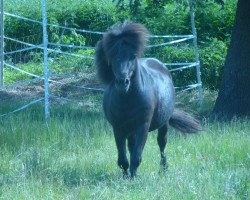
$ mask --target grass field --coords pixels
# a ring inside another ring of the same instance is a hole
[[[134,180],[126,180],[122,178],[122,174],[116,163],[117,157],[115,144],[111,128],[106,122],[102,113],[99,108],[89,109],[68,105],[53,106],[51,118],[47,124],[43,121],[43,112],[42,107],[34,106],[18,114],[0,118],[0,199],[126,199],[250,199],[250,121],[246,119],[240,119],[225,123],[214,122],[204,119],[203,124],[204,131],[198,135],[189,135],[185,137],[180,135],[171,128],[167,148],[169,168],[165,174],[158,174],[160,157],[155,133],[150,134],[144,150],[142,163],[139,168],[138,175]],[[8,106],[1,105],[2,112]]]

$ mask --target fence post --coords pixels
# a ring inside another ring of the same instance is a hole
[[[202,103],[203,95],[202,85],[201,76],[200,66],[199,55],[197,43],[197,34],[195,26],[195,13],[194,15],[192,0],[189,0],[190,13],[191,23],[192,31],[194,38],[193,36],[193,40],[195,55],[195,60],[198,65],[196,67],[196,71],[197,81],[199,85],[198,88],[199,91],[198,96],[199,101],[200,105]]]
[[[4,65],[4,9],[3,0],[0,0],[0,13],[1,11],[0,16],[0,87],[2,87],[4,83],[3,71]]]
[[[44,91],[45,111],[45,119],[47,120],[49,117],[49,80],[47,79],[49,79],[48,75],[49,77],[48,71],[49,73],[48,66],[48,48],[47,50],[48,44],[47,26],[47,21],[46,4],[46,0],[42,0],[42,9],[43,27],[43,42],[44,60]]]

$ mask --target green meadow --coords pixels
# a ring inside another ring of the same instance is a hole
[[[123,179],[121,171],[116,164],[117,157],[116,148],[111,128],[105,119],[99,104],[95,106],[77,106],[73,104],[55,105],[51,106],[51,118],[45,123],[42,105],[36,105],[18,113],[0,118],[0,199],[114,199],[238,199],[250,199],[250,123],[249,119],[236,119],[224,123],[210,120],[204,117],[202,121],[203,130],[200,134],[183,136],[172,128],[169,133],[169,141],[167,145],[167,152],[169,167],[165,173],[159,173],[160,156],[155,133],[150,133],[143,154],[142,162],[139,168],[138,175],[134,180]],[[14,106],[1,104],[1,113]]]

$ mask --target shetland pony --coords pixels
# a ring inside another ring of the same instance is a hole
[[[105,33],[101,41],[98,42],[96,47],[95,64],[97,67],[97,72],[100,79],[106,86],[104,94],[103,103],[104,112],[107,119],[112,126],[118,153],[118,165],[122,168],[124,175],[134,177],[141,162],[142,152],[148,136],[148,132],[158,129],[158,134],[157,139],[160,150],[161,159],[160,163],[163,169],[167,169],[167,162],[165,152],[165,148],[167,141],[167,133],[169,125],[185,133],[197,132],[201,130],[199,122],[186,113],[182,111],[175,109],[175,92],[171,76],[168,70],[163,63],[156,59],[152,58],[141,58],[147,39],[148,31],[143,25],[136,23],[126,22],[122,24],[114,26],[111,30]],[[129,163],[126,154],[126,139],[130,157],[130,165]]]

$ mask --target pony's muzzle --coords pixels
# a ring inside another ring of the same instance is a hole
[[[120,91],[125,92],[127,92],[129,88],[130,82],[131,81],[127,78],[116,78],[115,81],[116,88]]]
[[[118,85],[122,85],[127,86],[129,83],[129,79],[127,78],[116,78],[115,83]]]

